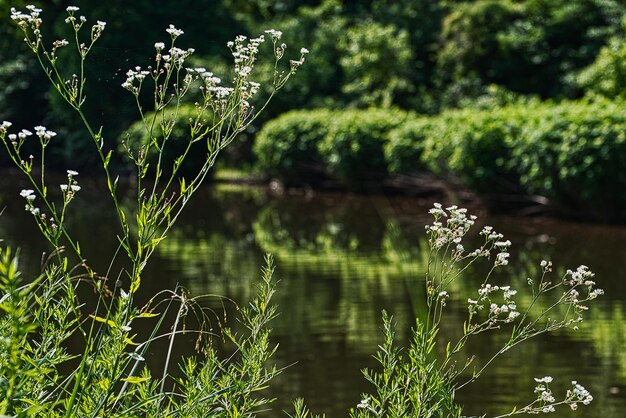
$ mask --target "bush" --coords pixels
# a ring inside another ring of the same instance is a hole
[[[340,111],[321,109],[312,111],[295,111],[289,112],[267,123],[259,133],[254,148],[261,169],[268,175],[279,178],[290,183],[309,183],[318,181],[329,175],[337,178],[349,186],[358,187],[366,180],[379,180],[387,174],[387,165],[383,150],[390,131],[409,119],[409,114],[398,110],[385,110],[379,109]]]
[[[337,178],[350,187],[359,188],[370,182],[382,181],[389,174],[412,174],[420,170],[428,170],[442,177],[454,176],[476,192],[498,198],[504,195],[525,196],[538,201],[549,201],[551,206],[561,212],[578,217],[609,221],[626,220],[626,199],[621,191],[626,188],[626,175],[621,168],[626,167],[626,117],[621,113],[620,104],[601,100],[591,101],[568,101],[557,104],[531,101],[486,110],[466,109],[445,112],[435,117],[418,117],[401,111],[373,109],[363,111],[353,110],[333,113],[329,110],[291,112],[267,124],[259,136],[255,149],[262,169],[268,174],[292,182],[311,182],[329,175]]]
[[[626,188],[626,175],[621,168],[626,167],[626,118],[620,108],[620,104],[600,100],[590,101],[563,102],[559,104],[532,102],[486,111],[467,110],[446,112],[436,117],[410,120],[389,134],[390,139],[384,151],[392,173],[411,173],[423,166],[441,176],[451,174],[461,179],[467,186],[480,193],[494,194],[539,195],[548,199],[558,211],[579,217],[611,221],[626,220],[626,199],[621,191]]]
[[[389,134],[392,129],[402,124],[409,118],[410,114],[399,110],[387,110],[372,109],[364,111],[348,111],[338,114],[333,120],[330,131],[320,146],[320,152],[332,175],[352,186],[359,186],[370,180],[379,180],[387,174],[387,164],[383,150]]]
[[[437,118],[432,118],[424,117],[409,120],[396,128],[389,133],[389,140],[385,145],[385,158],[391,173],[401,173],[410,174],[425,168],[425,164],[422,161],[422,155],[424,148],[424,143],[428,136],[432,134]]]
[[[332,114],[329,109],[311,111],[294,111],[286,113],[264,125],[257,137],[254,147],[254,152],[258,159],[259,168],[269,175],[289,183],[303,183],[314,182],[323,177],[324,167],[318,148],[329,130],[329,121]]]
[[[557,106],[541,105],[533,109],[526,121],[519,147],[515,148],[513,163],[520,174],[520,180],[526,192],[544,195],[560,206],[560,211],[584,210],[584,217],[607,221],[617,221],[626,219],[626,198],[623,193],[626,188],[626,175],[623,170],[626,165],[626,119],[619,103],[604,101],[582,102],[565,102]]]
[[[452,174],[462,179],[465,184],[480,193],[502,193],[519,192],[516,176],[509,165],[510,153],[519,129],[519,122],[516,118],[504,117],[497,112],[480,112],[466,110],[445,113],[437,117],[421,121],[414,121],[393,132],[386,152],[394,172],[410,172],[420,158],[424,166],[438,175]]]

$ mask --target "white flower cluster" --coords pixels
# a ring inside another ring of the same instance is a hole
[[[17,10],[13,7],[10,9],[11,15],[11,19],[17,23],[22,29],[24,29],[30,26],[34,28],[38,28],[41,25],[42,21],[40,17],[42,10],[32,5],[27,5],[26,8],[30,13],[24,13]]]
[[[489,325],[493,326],[499,321],[507,323],[515,320],[520,314],[517,310],[517,305],[513,298],[518,292],[509,286],[499,286],[486,283],[481,286],[478,291],[478,300],[468,299],[468,310],[473,313],[482,309],[487,303],[489,306]],[[504,303],[497,303],[492,300],[492,294],[502,291],[502,298]],[[506,314],[503,318],[499,315]]]
[[[3,121],[0,125],[0,135],[5,136],[8,131],[8,130],[12,125],[12,123],[8,121]]]
[[[282,36],[282,32],[278,30],[272,29],[265,30],[265,31],[271,38],[274,43],[278,42],[281,38]]]
[[[170,24],[166,31],[172,38],[174,40],[178,37],[184,34],[184,33],[181,29],[177,29],[173,24]]]
[[[53,51],[59,48],[69,45],[69,42],[65,39],[60,39],[62,40],[57,40],[53,42]]]
[[[490,245],[490,246],[498,251],[494,265],[495,266],[504,266],[508,265],[510,255],[508,252],[508,250],[511,245],[511,241],[507,240],[503,241],[504,236],[500,233],[495,232],[491,226],[485,226],[480,234],[484,236],[486,241],[486,245]],[[489,250],[486,250],[486,254],[489,255]]]
[[[126,71],[126,79],[121,86],[125,89],[136,95],[139,94],[141,84],[146,76],[150,75],[150,72],[146,70],[141,70],[143,69],[138,66],[133,69]]]
[[[234,61],[235,78],[233,83],[240,88],[241,96],[241,106],[244,113],[250,109],[249,99],[258,92],[260,85],[250,80],[250,76],[255,65],[260,45],[265,42],[265,37],[262,35],[256,38],[249,39],[241,35],[236,37],[235,41],[228,44],[231,50]]]
[[[45,147],[52,137],[57,136],[56,132],[47,130],[48,129],[42,126],[37,126],[33,129],[35,129],[35,133],[40,139],[43,146]]]
[[[92,42],[93,42],[99,38],[104,30],[106,26],[106,22],[98,20],[92,27],[91,34],[91,38]]]
[[[24,129],[17,133],[9,133],[9,129],[12,125],[12,123],[4,120],[0,125],[0,140],[4,141],[6,146],[12,147],[12,151],[17,158],[21,158],[20,151],[27,138],[34,134],[30,130]],[[53,137],[57,135],[55,132],[48,130],[42,126],[37,126],[33,129],[35,130],[35,135],[39,138],[41,147],[45,148]],[[20,163],[28,172],[32,167],[32,162],[33,158],[32,154],[29,158],[31,162],[27,162],[22,159]]]
[[[20,196],[27,200],[26,201],[25,210],[36,216],[40,215],[40,209],[34,206],[34,202],[36,198],[36,194],[35,196],[33,189],[25,189],[21,190],[20,195]]]
[[[585,405],[589,405],[593,401],[593,397],[588,390],[587,390],[581,385],[576,382],[578,381],[572,381],[572,389],[567,391],[567,397],[575,400],[584,404]],[[576,402],[572,402],[574,403],[570,403],[570,407],[574,410],[576,409]]]
[[[550,376],[534,379],[537,384],[533,392],[537,395],[536,400],[529,405],[519,410],[520,413],[535,414],[555,412],[555,406],[564,404],[569,406],[573,410],[577,410],[579,402],[585,405],[590,404],[593,400],[593,396],[581,385],[572,380],[572,388],[567,390],[565,398],[558,402],[549,386],[554,379]]]
[[[552,261],[542,260],[540,264],[540,266],[543,272],[546,273],[551,272],[552,270]]]
[[[181,68],[187,58],[192,55],[196,50],[192,48],[184,49],[172,46],[168,51],[168,54],[161,55],[157,54],[157,61],[160,57],[164,62],[164,67],[167,68],[172,65],[176,68]]]
[[[433,208],[428,212],[434,216],[434,223],[425,227],[428,234],[430,235],[429,242],[433,248],[438,249],[449,244],[454,244],[459,245],[462,239],[474,224],[477,216],[467,216],[467,209],[454,206],[449,207],[444,210],[440,203],[435,203]],[[445,223],[438,221],[444,217],[448,218]]]
[[[156,80],[162,75],[171,70],[183,68],[185,60],[195,52],[194,48],[183,49],[173,46],[165,51],[166,46],[164,42],[156,42],[154,46],[156,53],[155,59],[156,63],[156,68],[148,67],[147,71],[138,66],[126,72],[126,79],[121,86],[135,95],[139,94],[143,80],[150,75]],[[170,24],[169,28],[165,30],[171,36],[173,41],[184,33],[183,31]],[[185,92],[192,80],[192,75],[187,75],[184,79],[184,85],[180,87],[179,95]],[[162,90],[162,85],[158,87]]]
[[[63,194],[65,204],[69,203],[74,197],[76,192],[78,192],[81,188],[77,183],[74,177],[78,176],[78,172],[71,170],[67,170],[67,174],[68,178],[67,184],[60,184],[60,188]]]
[[[65,20],[65,23],[72,24],[73,28],[77,31],[81,29],[82,25],[87,21],[86,17],[82,15],[76,20],[75,12],[80,11],[79,7],[75,6],[68,6],[66,9],[68,16]],[[104,29],[102,26],[102,30]]]
[[[566,272],[566,276],[572,277],[570,283],[572,285],[579,284],[583,284],[587,285],[589,283],[594,283],[588,280],[592,278],[596,275],[590,271],[588,267],[584,265],[580,265],[575,272],[568,269]]]
[[[555,410],[554,405],[552,405],[556,400],[553,394],[548,385],[552,382],[553,378],[551,376],[547,376],[542,378],[537,378],[533,379],[539,384],[535,387],[534,391],[537,395],[537,400],[541,406],[540,407],[541,412],[545,413],[554,412]]]
[[[583,319],[581,314],[589,308],[583,303],[595,299],[599,296],[604,294],[604,290],[595,287],[596,283],[592,279],[595,275],[586,265],[580,265],[575,271],[567,270],[563,279],[563,283],[566,287],[563,296],[563,301],[573,306],[574,310],[578,316],[576,319],[571,320],[571,322],[581,322]],[[586,296],[581,296],[579,290],[584,289]]]
[[[32,202],[36,197],[33,190],[31,189],[24,189],[20,191],[20,196],[26,199],[27,201]]]

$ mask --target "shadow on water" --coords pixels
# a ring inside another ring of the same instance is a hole
[[[146,271],[142,290],[146,296],[182,284],[192,295],[205,294],[223,295],[241,306],[253,295],[264,253],[273,253],[277,264],[278,292],[275,300],[281,313],[274,325],[273,340],[280,345],[275,361],[281,367],[290,366],[275,382],[271,395],[280,398],[276,409],[288,409],[291,398],[303,395],[315,412],[326,412],[330,417],[345,416],[348,408],[357,404],[361,393],[370,389],[361,376],[360,369],[375,366],[371,355],[381,341],[381,309],[386,309],[394,315],[401,341],[407,341],[415,315],[423,311],[423,275],[428,254],[423,227],[430,219],[427,212],[432,202],[398,198],[328,194],[274,197],[257,188],[222,186],[202,190],[158,250]],[[594,305],[580,331],[550,335],[512,350],[475,384],[457,394],[468,415],[505,413],[533,397],[534,378],[552,374],[563,389],[576,379],[591,390],[596,400],[575,416],[617,418],[626,410],[626,291],[626,228],[574,224],[539,218],[484,217],[479,209],[480,222],[491,224],[513,242],[511,268],[496,280],[510,281],[519,288],[538,271],[538,263],[544,258],[553,260],[558,273],[581,264],[590,265],[606,295]],[[76,234],[87,257],[100,269],[105,268],[116,247],[112,210],[84,181],[83,189],[74,203],[71,229]],[[22,248],[22,263],[29,274],[35,274],[45,246],[18,197],[20,184],[6,179],[0,190],[0,204],[7,209],[0,219],[0,234],[7,244]],[[474,294],[485,268],[478,267],[465,273],[453,290],[449,312],[442,331],[444,337],[458,336],[465,316],[464,301]],[[504,336],[486,334],[469,345],[480,365]],[[236,317],[236,306],[218,297],[207,300],[218,323],[226,310],[228,323]],[[180,339],[180,350],[191,352],[193,337]],[[562,410],[551,416],[568,417],[571,411]],[[153,352],[156,362],[163,355]]]

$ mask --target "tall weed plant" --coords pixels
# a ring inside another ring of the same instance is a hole
[[[200,300],[181,289],[163,290],[141,307],[137,298],[148,262],[212,167],[219,153],[258,116],[269,100],[303,64],[306,49],[283,67],[286,49],[279,31],[271,30],[257,38],[239,37],[228,45],[234,58],[234,75],[228,86],[204,68],[189,68],[184,65],[194,51],[175,46],[183,32],[170,24],[167,42],[156,42],[154,64],[130,69],[122,86],[133,96],[143,120],[144,140],[128,143],[124,151],[136,167],[132,204],[122,203],[117,178],[110,169],[112,152],[101,129],[93,126],[82,110],[87,97],[85,65],[94,45],[104,33],[107,23],[99,21],[90,26],[77,7],[68,6],[66,22],[74,36],[71,41],[60,39],[49,43],[42,37],[42,10],[30,5],[25,11],[11,10],[13,20],[23,30],[25,41],[59,95],[82,121],[100,157],[108,191],[118,216],[118,246],[106,272],[95,272],[66,224],[70,205],[80,192],[79,173],[68,168],[63,184],[53,184],[46,172],[46,148],[56,134],[42,126],[13,133],[9,121],[0,124],[0,137],[12,162],[31,183],[20,195],[51,249],[37,278],[22,278],[16,253],[5,247],[0,248],[0,417],[250,417],[268,411],[272,400],[261,393],[280,371],[268,361],[277,348],[271,343],[269,323],[275,316],[272,257],[267,258],[256,297],[240,313],[240,329],[223,328],[215,335]],[[493,282],[492,272],[507,265],[510,242],[488,227],[483,229],[484,244],[469,252],[461,244],[476,220],[462,208],[434,206],[434,223],[426,228],[431,241],[426,282],[426,316],[417,318],[412,340],[404,351],[397,346],[392,317],[383,313],[384,340],[375,356],[381,368],[363,372],[373,388],[349,414],[353,417],[451,417],[463,415],[454,393],[477,379],[499,356],[527,339],[579,324],[588,302],[603,293],[592,280],[593,274],[583,265],[557,279],[551,278],[551,263],[541,262],[542,276],[528,281],[531,303],[521,307],[515,301],[516,289]],[[482,259],[492,260],[493,265],[468,307],[468,317],[458,341],[441,342],[439,333],[452,285],[467,268]],[[503,416],[554,411],[561,404],[574,409],[594,398],[577,382],[558,400],[551,390],[552,377],[535,378],[536,400]],[[256,107],[252,105],[260,86],[252,80],[259,50],[270,39],[274,65],[272,93]],[[509,332],[508,341],[480,364],[462,354],[467,341],[481,332]],[[186,318],[198,317],[196,356],[175,356],[174,343],[187,329]],[[174,145],[177,114],[192,103],[186,141]],[[192,153],[205,152],[204,164],[192,175],[180,170]],[[157,344],[164,344],[167,355],[162,364],[151,364],[148,356]],[[302,400],[295,400],[292,417],[306,418],[310,413]],[[234,347],[230,355],[222,356],[213,341],[219,337]],[[84,286],[98,295],[94,304],[80,302]],[[41,152],[35,157],[24,153],[28,142],[36,144]],[[79,72],[66,74],[62,64],[72,59]]]

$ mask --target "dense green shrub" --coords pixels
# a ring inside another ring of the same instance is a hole
[[[318,110],[314,111],[294,111],[286,113],[266,124],[258,134],[254,147],[254,151],[258,159],[259,166],[266,174],[289,183],[298,183],[316,181],[323,173],[323,163],[318,150],[319,145],[327,134],[329,129],[329,124],[332,114],[331,110]]]
[[[478,0],[449,3],[449,14],[444,18],[440,35],[440,46],[437,51],[438,76],[444,89],[454,89],[471,79],[482,85],[494,83],[519,93],[528,94],[538,94],[543,97],[559,98],[573,95],[571,83],[574,75],[583,68],[591,63],[610,36],[620,30],[620,22],[625,12],[623,2],[582,0],[526,0],[522,1],[500,0]]]
[[[259,136],[255,149],[262,169],[270,175],[294,182],[312,182],[320,176],[334,176],[349,186],[358,188],[371,181],[380,181],[388,174],[411,174],[425,169],[443,177],[455,177],[473,190],[497,199],[508,195],[529,197],[540,202],[548,202],[560,211],[582,217],[614,221],[626,219],[626,197],[622,192],[626,187],[626,118],[619,104],[606,101],[568,101],[556,104],[531,100],[521,103],[498,108],[447,111],[435,117],[416,116],[396,110],[336,111],[325,110],[292,112],[268,123]]]
[[[383,110],[379,109],[339,111],[326,109],[311,111],[295,111],[287,113],[267,123],[259,133],[254,148],[260,167],[266,174],[292,183],[313,182],[328,175],[335,177],[350,186],[359,187],[364,181],[381,179],[387,172],[387,166],[383,150],[389,132],[409,118],[409,113],[396,110]]]
[[[353,186],[360,186],[365,181],[380,179],[387,174],[387,165],[383,150],[390,131],[403,123],[408,119],[410,114],[397,110],[389,110],[371,109],[364,111],[348,111],[336,114],[333,118],[330,131],[320,146],[320,152],[332,175]]]
[[[557,106],[541,105],[529,110],[519,147],[515,147],[513,163],[517,168],[523,188],[529,193],[535,193],[548,197],[565,211],[584,211],[586,217],[610,221],[625,220],[626,216],[625,206],[626,174],[623,169],[626,165],[626,120],[621,102],[591,101],[576,102],[565,102]]]
[[[556,104],[532,102],[485,111],[467,110],[446,112],[436,117],[411,120],[389,133],[390,140],[385,149],[386,158],[392,173],[411,173],[424,166],[438,175],[454,175],[475,191],[485,194],[510,194],[544,197],[560,211],[582,217],[613,221],[626,219],[625,205],[626,173],[622,170],[626,165],[626,118],[619,103],[603,101],[579,101]]]
[[[447,112],[437,117],[412,120],[390,133],[390,141],[385,150],[390,169],[395,173],[410,173],[424,167],[441,176],[452,174],[462,179],[466,185],[477,191],[484,193],[502,193],[519,192],[516,175],[509,163],[511,151],[519,131],[520,119],[513,117],[507,117],[498,112],[484,112],[472,110]]]
[[[413,173],[426,167],[422,162],[422,155],[424,148],[424,142],[432,133],[434,128],[433,125],[437,123],[438,118],[419,117],[421,118],[410,119],[401,125],[394,129],[389,134],[389,140],[385,145],[385,158],[388,164],[389,171],[392,173]]]

